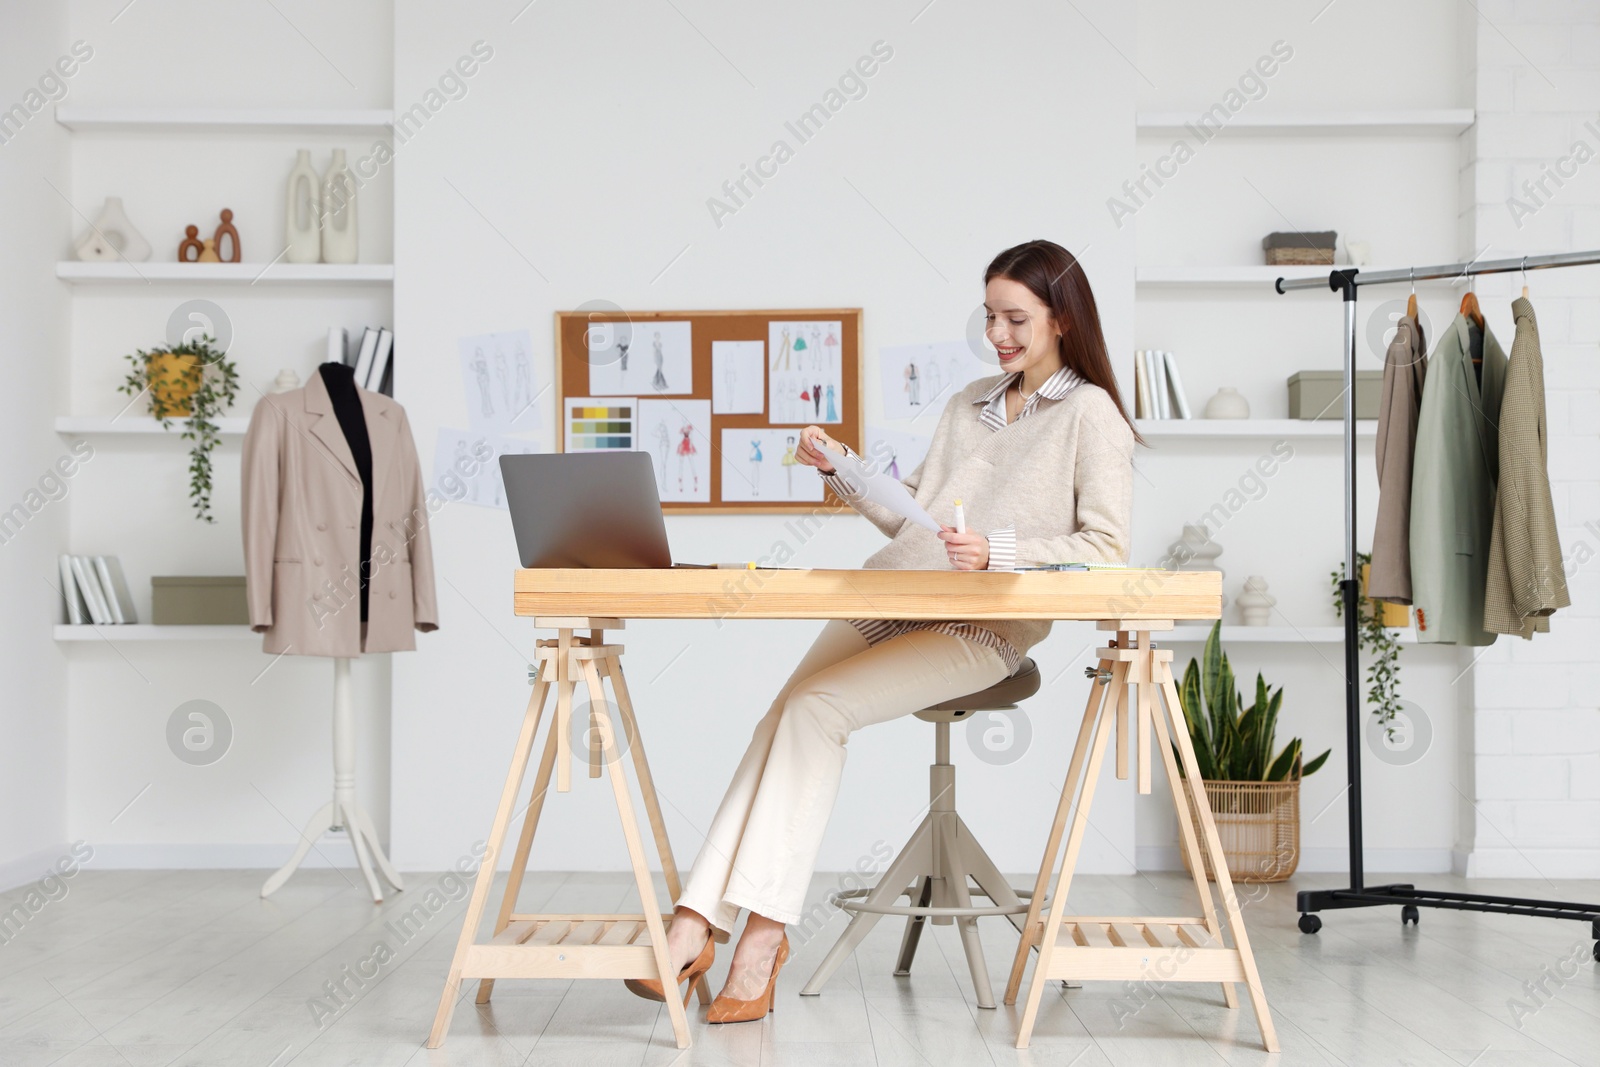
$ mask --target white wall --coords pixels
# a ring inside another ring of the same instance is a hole
[[[981,272],[993,254],[1018,241],[1045,235],[1083,252],[1115,352],[1132,347],[1132,233],[1111,227],[1100,204],[1132,158],[1133,74],[1120,54],[1132,50],[1132,11],[1122,4],[1019,4],[1002,27],[981,9],[936,4],[924,11],[838,3],[787,10],[714,5],[533,5],[512,25],[504,5],[451,7],[402,0],[396,6],[396,104],[404,109],[479,38],[495,49],[461,100],[451,102],[397,155],[397,336],[435,357],[400,389],[425,456],[437,426],[464,426],[465,410],[453,354],[457,335],[528,326],[548,374],[552,312],[602,298],[629,309],[863,306],[868,359],[884,345],[960,338],[981,297]],[[443,626],[416,656],[396,657],[393,845],[402,866],[429,867],[453,860],[486,831],[526,698],[525,662],[537,632],[510,614],[512,535],[503,513],[450,506],[433,521]],[[638,623],[619,635],[679,860],[690,860],[755,721],[821,625],[817,622]],[[1081,652],[1094,636],[1087,627],[1062,625],[1036,653],[1053,682],[1029,707],[1036,736],[1026,757],[1007,769],[973,761],[958,733],[962,808],[1008,870],[1036,867],[1046,819],[1014,819],[1016,811],[1051,812],[1082,708]],[[852,867],[879,838],[898,846],[926,803],[932,730],[910,719],[857,734],[820,868]],[[716,228],[704,201],[762,153],[878,39],[894,48],[861,99],[850,102],[734,216]],[[546,809],[538,862],[560,868],[617,868],[626,862],[607,788],[584,778]],[[669,518],[674,553],[686,561],[744,558],[782,535],[783,516]],[[1132,796],[1115,788],[1101,795],[1088,863],[1101,871],[1133,868]],[[882,539],[863,519],[836,517],[799,551],[797,565],[857,566]],[[882,398],[869,370],[865,412],[876,422]],[[978,41],[1006,37],[998,54]]]
[[[1532,273],[1527,277],[1544,353],[1550,473],[1573,607],[1557,612],[1549,633],[1527,641],[1504,637],[1481,658],[1468,676],[1476,708],[1470,809],[1463,811],[1462,866],[1472,875],[1556,878],[1600,876],[1600,658],[1600,580],[1594,560],[1600,549],[1600,377],[1595,348],[1600,336],[1600,267]],[[1478,32],[1474,70],[1480,113],[1463,185],[1472,195],[1465,208],[1474,248],[1488,258],[1600,248],[1600,163],[1575,164],[1580,141],[1590,158],[1600,151],[1600,9],[1591,4],[1555,5],[1499,0],[1482,5],[1483,16],[1502,30]],[[1512,274],[1483,279],[1478,289],[1492,329],[1508,347],[1513,333],[1508,301],[1521,290],[1522,278]],[[1562,180],[1530,195],[1522,183],[1544,178],[1550,167]],[[1521,218],[1514,217],[1512,197],[1520,201]]]
[[[1022,6],[1004,17],[942,4],[891,13],[842,5],[755,16],[732,6],[456,4],[230,5],[80,0],[8,20],[6,70],[39,71],[77,37],[97,51],[68,84],[72,103],[411,107],[479,39],[495,50],[363,194],[362,259],[395,262],[400,389],[427,469],[436,427],[466,424],[454,354],[458,334],[528,327],[548,381],[552,312],[602,298],[632,309],[850,305],[866,308],[866,348],[957,337],[980,298],[980,269],[1000,247],[1043,234],[1084,253],[1114,355],[1152,346],[1178,351],[1192,399],[1235,384],[1261,417],[1283,415],[1290,372],[1339,366],[1339,302],[1329,294],[1139,289],[1135,315],[1134,265],[1259,263],[1258,237],[1271,229],[1328,228],[1370,244],[1379,265],[1600,245],[1600,202],[1589,169],[1522,231],[1506,231],[1505,195],[1578,137],[1596,106],[1596,29],[1581,9],[1502,1],[1483,7],[1517,49],[1444,0],[1400,6],[1345,0],[1317,14],[1263,1],[1216,9],[1169,3]],[[263,656],[255,643],[53,645],[56,552],[118,552],[146,613],[151,574],[238,573],[236,442],[219,455],[214,528],[189,518],[181,443],[95,441],[96,455],[0,555],[8,594],[3,655],[14,684],[0,782],[10,809],[41,813],[0,830],[0,881],[20,881],[72,838],[85,837],[105,865],[271,865],[328,790],[328,664]],[[193,294],[220,300],[235,325],[247,410],[281,367],[313,371],[326,327],[388,320],[392,294],[381,290],[68,289],[48,274],[105,195],[119,195],[162,259],[186,220],[209,226],[222,205],[238,212],[248,259],[279,233],[282,180],[296,146],[366,148],[367,137],[65,135],[44,112],[0,151],[0,179],[13,202],[50,205],[18,216],[4,266],[17,305],[3,322],[15,349],[53,357],[15,362],[0,467],[8,507],[69,444],[50,429],[52,415],[114,413],[122,354],[158,341],[170,308]],[[1486,873],[1593,873],[1596,844],[1593,575],[1580,569],[1557,633],[1528,647],[1502,640],[1470,674],[1455,649],[1406,648],[1402,692],[1429,713],[1436,735],[1426,758],[1403,768],[1366,760],[1368,867],[1441,870],[1455,848]],[[360,786],[405,868],[439,868],[484,835],[525,699],[524,666],[536,632],[510,614],[511,534],[503,512],[449,505],[433,521],[443,627],[411,653],[359,663]],[[680,864],[691,859],[754,719],[821,624],[649,622],[621,634]],[[1105,203],[1167,147],[1167,135],[1134,135],[1134,111],[1204,111],[1280,38],[1294,48],[1251,111],[1477,106],[1487,119],[1469,136],[1255,136],[1226,130],[1119,229]],[[1341,556],[1337,444],[1296,441],[1294,457],[1220,533],[1230,598],[1250,573],[1269,578],[1282,625],[1331,625],[1327,573]],[[1088,627],[1061,625],[1036,652],[1050,683],[1028,706],[1035,742],[1009,769],[976,762],[958,731],[962,810],[1007,870],[1032,868],[1044,827],[1017,813],[1049,811],[1082,707],[1081,668],[1099,638]],[[1593,271],[1536,277],[1551,396],[1552,461],[1565,545],[1600,544],[1594,462]],[[1338,645],[1234,648],[1235,669],[1286,686],[1284,731],[1336,756],[1304,789],[1306,869],[1344,869],[1342,696]],[[924,798],[931,731],[909,720],[858,735],[821,867],[850,867],[876,840],[903,840]],[[1135,559],[1151,562],[1271,446],[1265,442],[1152,448],[1139,456]],[[879,38],[896,54],[745,208],[716,228],[704,203]],[[1086,871],[1175,865],[1170,804],[1111,783],[1100,792]],[[539,863],[564,868],[619,868],[624,858],[608,793],[583,777],[549,809]],[[196,696],[222,703],[238,731],[227,760],[207,769],[179,764],[161,739],[171,708]],[[782,516],[669,518],[681,559],[737,559],[783,535]],[[854,566],[879,543],[865,522],[845,515],[800,547],[800,565]],[[1506,340],[1514,279],[1484,279],[1485,310]],[[1376,499],[1369,446],[1360,458],[1363,548]],[[1421,287],[1437,330],[1455,310],[1448,286]],[[1361,322],[1382,321],[1399,289],[1362,293]],[[880,388],[868,365],[867,421],[879,422]],[[33,75],[17,76],[0,100],[18,99]],[[37,193],[48,174],[73,202]],[[988,58],[1005,34],[1004,74]]]
[[[106,866],[274,866],[285,860],[302,823],[331,793],[331,664],[328,660],[264,656],[258,639],[204,643],[108,641],[52,645],[47,636],[61,609],[51,601],[24,620],[45,645],[35,658],[67,672],[66,770],[68,831],[95,847],[95,864]],[[227,131],[64,132],[48,113],[34,122],[62,145],[62,198],[29,194],[45,236],[25,258],[28,282],[70,313],[70,330],[46,347],[61,381],[51,400],[29,396],[36,436],[58,452],[69,444],[49,428],[55,414],[111,417],[129,401],[115,390],[128,370],[122,355],[164,342],[169,314],[191,297],[214,300],[231,323],[242,388],[234,415],[246,415],[283,367],[309,378],[325,351],[327,326],[389,323],[391,295],[384,287],[158,285],[68,287],[51,276],[107,195],[121,195],[132,223],[154,247],[152,262],[172,262],[187,222],[209,235],[223,206],[232,208],[245,262],[266,262],[283,248],[285,180],[299,147],[311,148],[314,167],[326,168],[333,146],[364,152],[370,137],[348,133],[295,134]],[[390,7],[381,0],[348,4],[218,5],[184,0],[155,4],[78,0],[66,6],[69,38],[91,41],[96,53],[72,80],[68,102],[81,105],[388,108],[392,89]],[[68,521],[48,539],[47,553],[115,553],[121,557],[141,620],[149,620],[151,575],[242,574],[237,437],[225,440],[215,457],[214,526],[197,522],[189,507],[186,444],[172,439],[93,437],[94,458],[73,478]],[[388,820],[388,656],[358,662],[354,674],[361,742],[357,755],[359,791],[382,829]],[[176,759],[165,740],[168,717],[191,698],[214,701],[231,722],[234,740],[222,761],[198,768]],[[359,204],[361,262],[392,260],[392,185],[386,172],[364,189]],[[346,845],[330,842],[308,861],[350,863]]]
[[[0,516],[0,579],[6,610],[0,614],[0,675],[6,679],[6,695],[0,702],[0,809],[9,814],[0,823],[0,887],[37,880],[67,845],[66,672],[48,631],[60,608],[56,558],[64,538],[68,500],[76,490],[71,479],[60,479],[54,464],[65,456],[71,471],[77,462],[51,430],[54,407],[63,392],[62,352],[68,332],[64,293],[41,264],[53,259],[59,239],[55,188],[66,188],[65,139],[43,103],[45,92],[76,91],[76,77],[38,85],[41,77],[60,74],[54,66],[72,45],[65,12],[54,5],[31,5],[24,11],[8,11],[5,34],[0,34],[0,109],[22,104],[30,114],[21,124],[4,115],[4,143],[0,145],[0,200],[9,206],[5,256],[0,258],[0,289],[6,293],[6,312],[0,316],[0,348],[5,349],[8,386],[0,397],[0,511],[14,516]]]

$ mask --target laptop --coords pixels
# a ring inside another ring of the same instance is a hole
[[[522,568],[667,568],[673,566],[651,455],[641,451],[501,455],[500,468]]]

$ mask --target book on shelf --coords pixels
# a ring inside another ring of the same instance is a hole
[[[89,608],[75,576],[71,555],[62,554],[59,558],[61,589],[65,606],[66,619],[69,624],[84,625],[90,621]]]
[[[137,622],[136,611],[118,556],[95,556],[93,561],[114,622],[118,624],[133,624]]]
[[[78,588],[83,596],[92,623],[99,625],[110,625],[113,621],[108,603],[100,585],[99,578],[89,556],[73,555],[70,559],[71,568]]]
[[[379,387],[389,368],[392,350],[393,334],[389,329],[380,327],[378,333],[372,364],[365,379],[358,381],[359,385],[371,391],[379,391]]]
[[[1165,367],[1173,401],[1176,408],[1176,417],[1183,419],[1192,419],[1191,411],[1176,363],[1174,353],[1166,350],[1163,354]]]
[[[379,330],[370,326],[365,328],[357,353],[354,368],[354,382],[359,387],[364,387],[376,355]]]
[[[391,341],[390,353],[379,382],[376,391],[391,398],[394,396],[394,364],[392,343]]]
[[[1148,366],[1144,350],[1136,350],[1136,355],[1134,372],[1135,384],[1135,417],[1142,419],[1150,418],[1150,393],[1147,377]]]
[[[351,355],[348,349],[348,335],[344,327],[329,326],[327,350],[324,362],[333,362],[351,366]]]

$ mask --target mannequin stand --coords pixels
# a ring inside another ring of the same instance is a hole
[[[382,903],[383,891],[373,869],[374,860],[384,880],[398,892],[404,889],[401,878],[381,849],[374,824],[355,797],[355,734],[353,700],[350,675],[351,658],[341,657],[334,660],[333,738],[334,786],[333,799],[321,807],[307,823],[292,858],[264,882],[260,895],[266,898],[286,882],[325,831],[345,830],[355,852],[357,861],[375,903]]]

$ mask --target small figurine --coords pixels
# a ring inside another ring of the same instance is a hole
[[[241,252],[238,231],[232,224],[233,212],[225,207],[220,213],[221,223],[216,229],[213,239],[213,244],[219,255],[225,237],[230,239],[230,257],[218,261],[236,263],[241,262]]]
[[[198,226],[188,224],[185,228],[186,237],[179,245],[178,254],[178,261],[183,262],[198,262],[204,249],[202,243],[198,238]],[[195,254],[193,259],[189,255],[190,250]]]
[[[215,248],[213,239],[208,238],[203,240],[202,249],[196,262],[211,263],[221,262]]]

